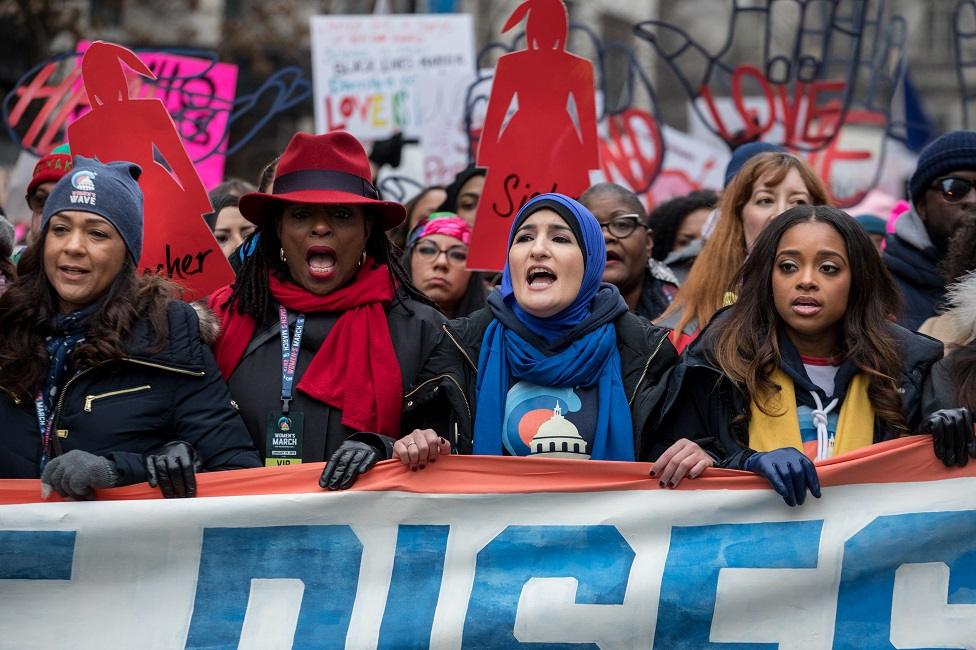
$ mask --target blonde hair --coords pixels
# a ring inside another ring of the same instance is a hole
[[[677,296],[659,320],[663,320],[677,313],[681,314],[674,329],[678,336],[690,322],[697,321],[699,330],[703,328],[715,313],[723,307],[726,294],[736,289],[732,285],[737,272],[746,258],[747,252],[744,227],[741,215],[743,208],[752,196],[753,187],[757,180],[769,174],[769,184],[775,186],[782,182],[793,168],[800,174],[814,205],[829,205],[829,196],[825,184],[804,161],[788,153],[768,152],[754,157],[747,162],[724,191],[719,204],[719,216],[714,231],[701,250]]]

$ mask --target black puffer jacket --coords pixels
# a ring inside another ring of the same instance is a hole
[[[663,411],[663,417],[650,450],[650,458],[655,459],[677,440],[684,438],[694,440],[717,459],[719,467],[741,468],[746,458],[754,453],[748,446],[748,424],[742,417],[748,415],[750,409],[745,397],[721,371],[710,362],[707,347],[711,338],[706,333],[722,326],[727,317],[727,310],[717,314],[694,343],[686,349],[671,379]],[[900,348],[902,364],[899,382],[902,395],[902,411],[912,432],[923,418],[922,387],[932,367],[942,356],[942,345],[938,341],[890,323],[889,327]],[[891,438],[890,432],[883,430],[876,418],[874,436],[874,443]]]
[[[278,306],[274,303],[256,330],[239,363],[227,381],[231,393],[240,407],[243,420],[263,458],[266,454],[268,413],[281,410],[281,350]],[[341,424],[342,412],[303,393],[297,389],[306,370],[341,314],[335,313],[311,313],[306,315],[305,326],[297,362],[291,410],[304,415],[304,432],[302,442],[302,459],[305,463],[326,461],[344,441],[357,433]],[[413,383],[438,339],[444,316],[434,308],[401,295],[387,310],[387,320],[394,349],[399,363],[404,389]],[[384,445],[389,448],[393,442],[384,436],[370,436],[367,442]],[[290,337],[293,333],[297,314],[289,313]]]
[[[260,466],[260,461],[218,370],[209,346],[202,341],[197,313],[186,303],[175,301],[168,305],[169,334],[161,351],[153,351],[155,336],[147,322],[140,322],[127,341],[127,358],[80,371],[68,380],[59,395],[53,421],[55,456],[77,448],[110,459],[116,464],[121,486],[146,481],[143,454],[170,440],[182,440],[194,445],[206,470],[234,469]],[[0,447],[0,478],[38,478],[42,446],[34,400],[18,398],[6,390],[0,392],[0,419],[4,423]]]
[[[449,439],[454,450],[461,454],[472,454],[477,380],[477,364],[484,333],[494,317],[488,308],[474,312],[470,317],[452,320],[442,326],[440,341],[430,356],[415,386],[405,396],[404,429],[430,428]],[[645,443],[655,422],[658,404],[664,396],[668,376],[677,359],[677,354],[667,337],[667,330],[650,325],[647,321],[626,311],[614,321],[625,391],[631,409],[637,458],[644,456]]]

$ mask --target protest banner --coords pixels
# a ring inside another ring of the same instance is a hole
[[[716,469],[673,490],[660,489],[647,464],[535,458],[445,457],[419,473],[394,461],[380,464],[345,493],[318,490],[321,463],[200,475],[198,499],[163,501],[143,484],[99,492],[100,501],[84,503],[41,502],[37,480],[0,480],[0,646],[21,649],[59,647],[68,639],[75,648],[406,648],[602,647],[671,649],[745,647],[812,648],[972,647],[976,636],[976,466],[947,469],[933,456],[931,437],[916,437],[872,446],[817,464],[824,496],[789,509],[760,476]]]
[[[311,21],[311,44],[316,133],[323,133],[334,130],[345,130],[365,141],[387,138],[398,130],[410,138],[420,137],[424,128],[423,117],[430,114],[419,109],[418,84],[442,77],[452,82],[458,74],[471,76],[474,72],[472,16],[464,14],[449,15],[414,15],[312,16]]]
[[[90,45],[83,58],[81,68],[86,91],[93,109],[68,126],[68,139],[72,154],[98,159],[103,162],[122,161],[134,162],[142,168],[139,184],[144,196],[144,227],[143,252],[137,268],[164,274],[185,289],[184,298],[190,301],[203,297],[234,280],[233,271],[202,216],[212,210],[208,195],[184,147],[172,119],[160,99],[131,97],[124,71],[125,66],[150,79],[154,75],[133,52],[117,45],[98,41]],[[75,186],[80,190],[92,190],[85,200],[97,202],[97,187]]]

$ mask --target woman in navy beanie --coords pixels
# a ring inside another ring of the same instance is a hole
[[[142,193],[137,182],[141,169],[130,162],[103,163],[77,155],[72,172],[57,182],[45,204],[37,240],[26,250],[19,264],[19,276],[0,301],[0,418],[5,424],[0,450],[0,478],[41,478],[43,493],[54,491],[70,499],[92,499],[96,490],[146,481],[161,487],[164,496],[194,496],[196,467],[211,470],[259,466],[260,460],[234,407],[207,344],[202,342],[197,317],[192,307],[174,298],[174,285],[161,277],[136,273],[143,239]]]

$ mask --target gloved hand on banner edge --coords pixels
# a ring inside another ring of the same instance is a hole
[[[109,459],[76,449],[52,459],[47,463],[41,477],[41,493],[43,499],[47,499],[53,490],[63,497],[76,500],[91,500],[95,498],[95,490],[114,487],[119,479],[115,466]]]
[[[820,485],[815,466],[812,461],[795,448],[789,447],[766,452],[756,452],[745,461],[743,469],[762,475],[767,479],[775,491],[782,496],[787,505],[791,507],[804,504],[807,488],[816,499],[821,497]]]
[[[352,486],[360,475],[372,468],[379,460],[383,459],[380,451],[375,447],[365,442],[348,439],[332,454],[319,480],[320,487],[332,490],[345,490]]]
[[[189,498],[196,496],[196,486],[195,473],[201,469],[201,462],[195,449],[189,443],[182,441],[170,441],[144,455],[148,483],[152,488],[159,487],[164,498]]]
[[[962,467],[966,465],[970,456],[976,457],[976,437],[974,433],[973,416],[967,408],[954,408],[935,411],[924,420],[919,427],[919,433],[931,433],[933,437],[934,454],[947,467],[957,466]]]

